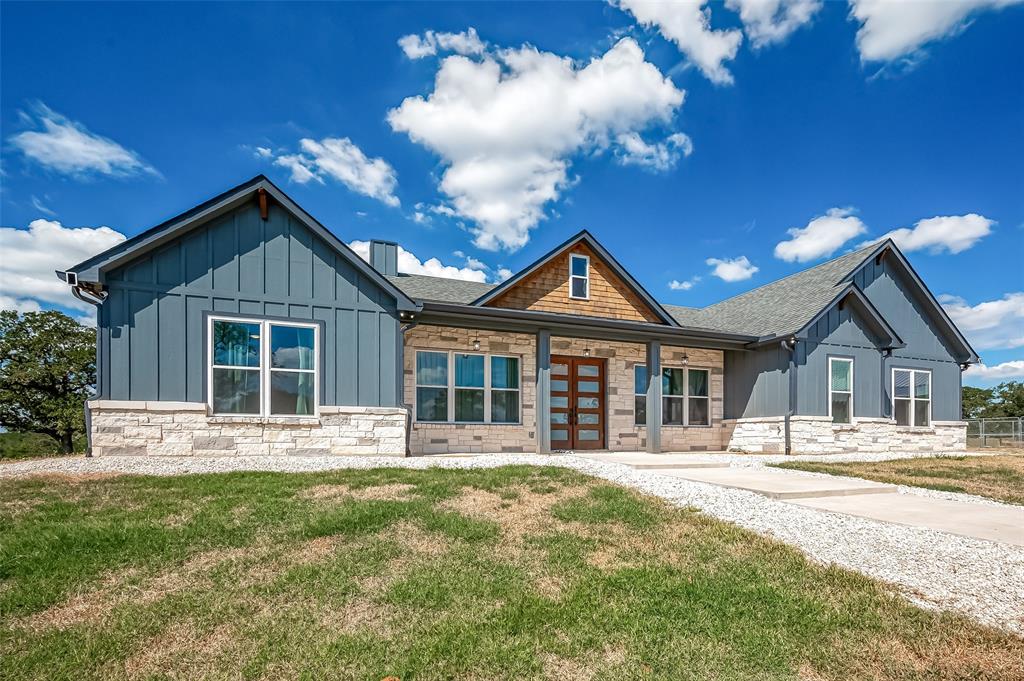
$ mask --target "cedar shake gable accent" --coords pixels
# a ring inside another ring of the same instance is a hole
[[[575,235],[505,282],[476,299],[472,305],[548,312],[679,326],[677,321],[585,230]],[[589,300],[577,299],[569,297],[569,261],[572,254],[583,255],[589,257]]]

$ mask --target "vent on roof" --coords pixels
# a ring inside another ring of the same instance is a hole
[[[392,276],[397,275],[397,244],[394,242],[374,240],[370,242],[370,263],[372,267],[385,276]]]

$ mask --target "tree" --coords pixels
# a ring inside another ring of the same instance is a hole
[[[72,453],[75,437],[85,432],[83,403],[92,396],[96,377],[95,356],[95,330],[81,325],[67,315],[57,311],[30,312],[20,315],[14,311],[0,311],[0,426],[12,431],[44,433],[56,440],[64,453]]]
[[[989,388],[979,388],[965,385],[962,389],[962,418],[968,419],[983,418],[990,414],[995,401],[995,395],[993,389]]]
[[[1000,406],[1001,416],[1010,417],[1024,417],[1024,382],[1018,381],[1010,381],[1002,383],[995,387],[993,392]]]

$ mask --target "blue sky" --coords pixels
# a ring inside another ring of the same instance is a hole
[[[524,266],[580,228],[590,229],[662,302],[701,307],[798,270],[893,231],[916,268],[973,340],[988,367],[967,379],[982,385],[1024,375],[1024,132],[1024,44],[1024,6],[985,0],[919,4],[911,10],[883,3],[782,0],[767,14],[745,0],[718,4],[635,6],[624,3],[518,4],[3,4],[0,107],[2,135],[0,274],[15,285],[0,297],[4,307],[59,307],[84,314],[47,273],[164,220],[258,173],[266,174],[347,243],[385,237],[403,244],[408,268],[492,281]]]

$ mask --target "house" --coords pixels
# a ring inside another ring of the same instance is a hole
[[[92,452],[97,455],[403,454],[580,450],[679,452],[726,450],[757,452],[944,451],[965,449],[965,424],[960,419],[961,371],[979,358],[892,241],[878,243],[702,309],[662,305],[587,231],[580,232],[499,286],[397,272],[397,244],[376,240],[367,263],[262,175],[59,274],[77,296],[98,305],[98,395],[89,404]]]

